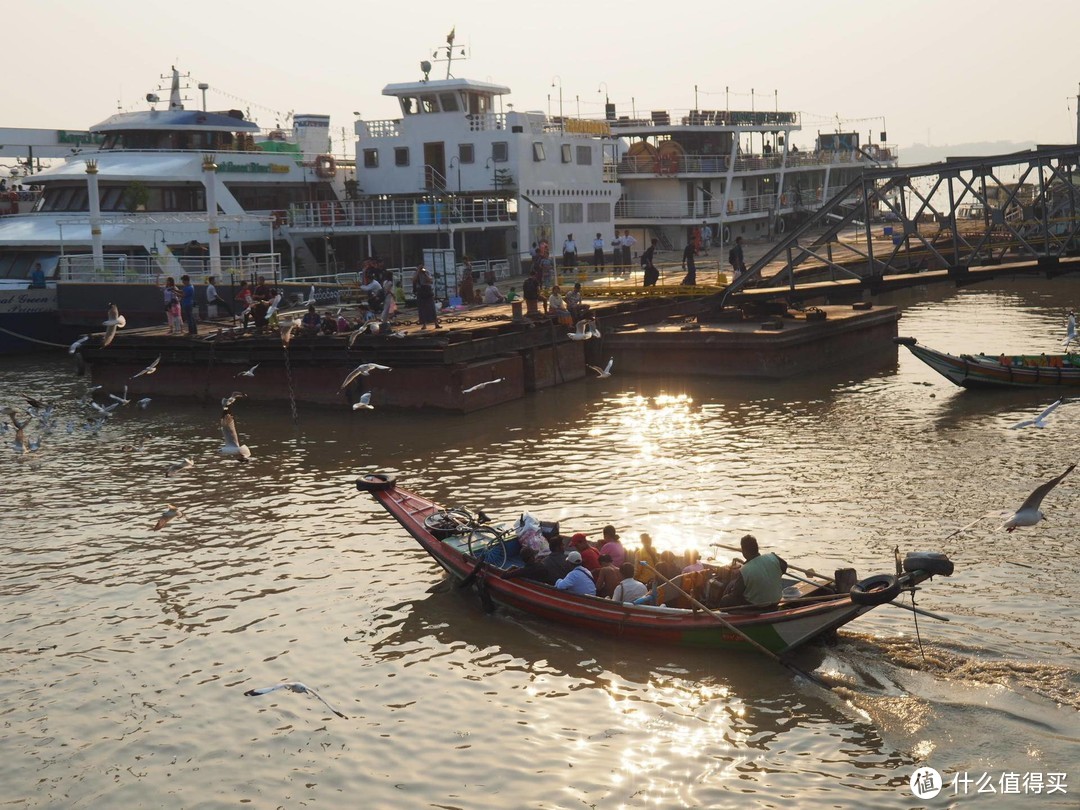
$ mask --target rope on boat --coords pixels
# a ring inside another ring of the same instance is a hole
[[[29,336],[14,332],[0,326],[0,331],[14,337],[25,341],[58,348],[68,348],[68,344],[62,344],[34,338]]]
[[[926,660],[925,651],[924,651],[918,624],[918,613],[914,610],[912,611],[920,654],[925,666]],[[914,587],[911,591],[912,608],[915,608],[915,590]]]
[[[296,402],[295,390],[291,371],[290,354],[288,344],[283,344],[284,361],[289,393],[289,397],[292,419],[294,425],[298,424],[298,412]]]

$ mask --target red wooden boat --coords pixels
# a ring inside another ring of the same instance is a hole
[[[356,480],[358,490],[370,493],[452,577],[459,581],[475,581],[484,599],[565,625],[635,642],[709,648],[751,648],[746,638],[724,627],[710,612],[672,607],[622,603],[597,597],[572,594],[526,578],[503,579],[499,573],[521,564],[516,554],[516,539],[505,543],[491,526],[447,524],[448,511],[432,501],[397,486],[392,475],[371,474]],[[726,622],[773,653],[784,653],[845,624],[936,574],[950,575],[954,566],[944,555],[932,553],[909,554],[897,576],[885,575],[863,580],[849,593],[837,593],[826,584],[799,583],[785,589],[785,600],[764,609],[728,608],[719,613]]]

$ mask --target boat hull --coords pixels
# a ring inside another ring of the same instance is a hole
[[[460,581],[474,575],[478,588],[495,604],[528,613],[565,626],[631,642],[715,649],[749,649],[751,645],[744,635],[776,654],[790,651],[853,620],[874,606],[854,603],[848,594],[794,607],[761,612],[725,612],[722,618],[739,632],[727,628],[710,613],[669,607],[627,604],[601,598],[571,594],[525,578],[504,579],[497,568],[472,557],[430,534],[423,521],[442,507],[395,485],[370,493],[451,576]],[[912,583],[922,578],[911,576]]]
[[[1063,387],[1080,387],[1080,366],[1072,366],[1073,355],[1001,356],[995,359],[984,355],[966,355],[954,356],[919,345],[910,338],[903,338],[898,340],[910,350],[912,354],[954,384],[971,389],[1001,389]]]

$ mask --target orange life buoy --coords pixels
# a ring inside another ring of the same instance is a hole
[[[314,162],[315,173],[318,177],[326,179],[333,178],[336,173],[336,161],[334,157],[330,155],[319,155]]]

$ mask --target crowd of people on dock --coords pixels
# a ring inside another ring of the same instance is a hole
[[[545,536],[540,522],[527,513],[514,526],[522,564],[504,571],[502,575],[505,579],[527,578],[570,593],[610,599],[617,602],[693,607],[696,601],[712,609],[748,605],[761,607],[779,603],[783,590],[781,577],[787,571],[787,563],[774,553],[761,554],[756,538],[747,534],[740,542],[744,560],[734,560],[728,565],[704,565],[696,551],[685,552],[680,561],[671,550],[657,551],[648,532],[640,534],[640,548],[626,549],[613,525],[604,526],[601,540],[592,544],[584,533],[575,533],[568,540],[556,532]]]

